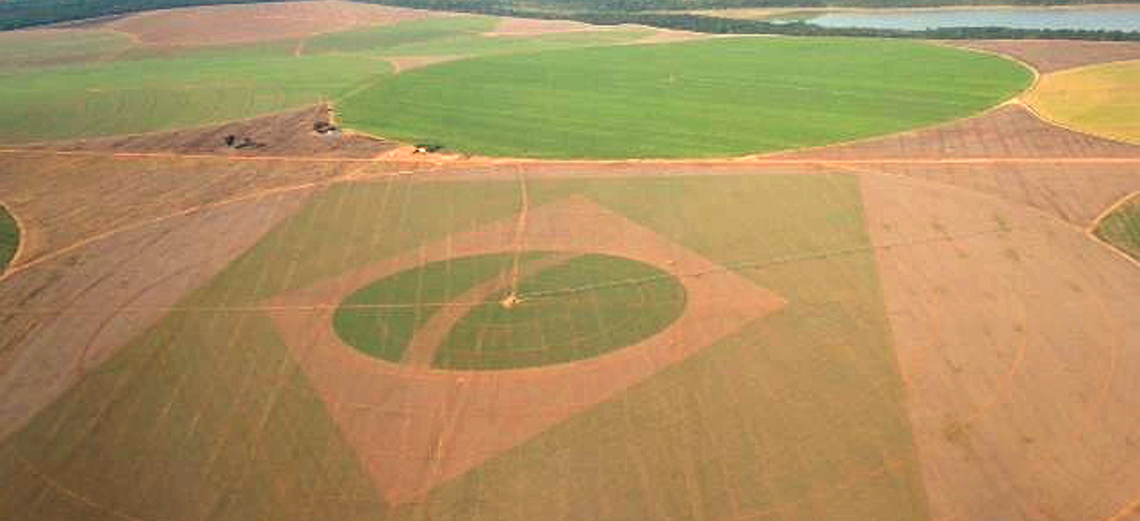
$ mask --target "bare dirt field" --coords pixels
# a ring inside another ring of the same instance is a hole
[[[121,347],[162,316],[185,295],[215,275],[300,203],[309,192],[299,191],[173,218],[152,226],[125,231],[103,241],[75,249],[67,255],[47,261],[25,276],[11,278],[0,295],[0,305],[6,336],[0,347],[0,438],[23,427],[35,412],[58,398],[91,368],[97,367]]]
[[[322,33],[373,25],[390,24],[442,15],[418,10],[342,1],[311,1],[307,2],[274,3],[193,7],[142,13],[111,21],[98,27],[132,35],[139,43],[150,46],[183,46],[214,45],[303,38]]]
[[[819,161],[852,171],[884,173],[917,178],[989,194],[1046,212],[1077,226],[1088,227],[1104,208],[1140,187],[1137,171],[1140,147],[1066,130],[1041,121],[1020,104],[1009,104],[980,116],[945,125],[867,141],[771,156],[762,156],[758,161],[771,160]]]
[[[25,241],[18,258],[13,261],[8,275],[44,258],[64,253],[78,245],[100,240],[110,234],[229,201],[246,201],[279,191],[304,190],[340,176],[353,174],[353,165],[330,163],[298,163],[281,160],[251,163],[207,157],[179,158],[166,155],[134,157],[77,154],[21,153],[0,155],[0,189],[5,195],[5,203],[21,221]],[[378,172],[386,172],[388,167],[378,167]]]
[[[943,42],[949,45],[994,52],[1011,56],[1029,64],[1042,74],[1088,65],[1118,61],[1140,59],[1140,42],[1104,42],[1053,40],[979,40],[966,42],[952,41]]]
[[[1133,503],[1140,486],[1140,474],[1135,465],[1140,425],[1136,415],[1140,360],[1133,346],[1140,331],[1137,267],[1086,236],[1082,229],[991,196],[918,180],[867,175],[863,180],[868,226],[876,243],[886,300],[909,398],[933,519],[1113,519]]]
[[[1032,159],[1036,161],[1051,158],[1123,158],[1140,156],[1140,147],[1066,130],[1041,121],[1022,105],[1012,103],[992,110],[980,116],[925,129],[851,143],[760,157],[838,160],[938,159],[946,162],[962,159]]]

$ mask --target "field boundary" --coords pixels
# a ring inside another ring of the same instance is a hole
[[[719,158],[641,159],[541,159],[489,156],[462,155],[457,159],[440,156],[427,160],[411,162],[418,164],[446,164],[461,167],[507,166],[511,165],[538,166],[567,166],[646,165],[737,166],[744,165],[851,164],[1021,164],[1048,163],[1053,164],[1108,163],[1119,164],[1140,163],[1140,153],[1134,157],[1058,157],[1054,158],[1024,157],[917,158],[823,159],[784,157],[780,155],[813,149],[805,148],[770,154]],[[106,157],[118,159],[212,159],[241,162],[348,163],[400,163],[384,156],[366,158],[285,156],[279,155],[247,156],[201,153],[157,152],[123,152],[88,150],[65,150],[10,147],[0,149],[0,155],[21,155]],[[369,136],[369,134],[352,132],[357,135]]]
[[[16,250],[6,266],[0,266],[0,281],[3,281],[8,272],[15,271],[15,269],[20,262],[26,248],[29,229],[12,209],[11,205],[0,199],[0,206],[12,219],[15,223],[17,231],[17,246]]]
[[[1096,230],[1105,218],[1118,209],[1126,205],[1135,199],[1140,200],[1140,191],[1135,191],[1126,195],[1115,202],[1099,214],[1085,230],[1086,235],[1091,239],[1106,246],[1123,258],[1140,269],[1140,260],[1133,257],[1109,242],[1103,239],[1096,234]],[[1140,509],[1140,501],[1138,501],[1137,508]]]
[[[15,256],[6,271],[0,273],[0,283],[14,275],[93,243],[129,231],[200,211],[247,201],[274,194],[331,186],[343,183],[441,172],[448,175],[442,181],[458,178],[476,178],[487,175],[478,168],[497,168],[530,166],[561,167],[636,166],[746,167],[751,166],[811,166],[865,173],[894,176],[900,175],[874,169],[875,165],[1008,165],[1109,164],[1140,165],[1140,157],[999,158],[995,157],[947,159],[826,159],[751,157],[722,160],[582,160],[566,161],[494,158],[471,158],[450,162],[445,161],[397,162],[384,157],[357,158],[275,156],[230,156],[211,154],[81,151],[67,151],[44,149],[0,148],[0,155],[107,157],[119,160],[185,159],[248,162],[263,162],[371,164],[405,165],[401,170],[368,173],[352,172],[321,180],[276,187],[234,197],[201,204],[187,209],[127,224],[89,236],[26,262],[17,262],[19,255]],[[631,175],[623,171],[600,175]],[[795,175],[818,175],[813,172],[800,172]],[[574,176],[573,172],[552,175]],[[22,250],[27,241],[21,241],[18,247]],[[1140,262],[1125,256],[1133,263],[1140,266]],[[1065,222],[1070,226],[1080,229],[1077,225]],[[1114,247],[1108,246],[1115,252],[1122,254]],[[955,186],[939,182],[940,186]],[[27,229],[18,221],[22,231]]]
[[[885,176],[902,179],[919,180],[923,182],[991,198],[1023,208],[1061,224],[1084,235],[1095,243],[1103,246],[1119,257],[1140,269],[1140,261],[1131,257],[1111,244],[1097,237],[1094,232],[1096,225],[1112,210],[1124,204],[1135,196],[1140,196],[1140,191],[1132,192],[1119,200],[1095,219],[1092,225],[1086,227],[1082,227],[1036,207],[1026,204],[1005,199],[997,195],[936,180],[914,178],[906,175],[865,167],[861,168],[848,165],[842,165],[835,168],[859,175],[874,175]]]
[[[0,283],[18,273],[88,245],[116,235],[198,212],[249,201],[272,195],[325,187],[341,183],[368,180],[379,178],[396,177],[418,173],[414,171],[398,171],[367,174],[363,175],[350,173],[323,180],[284,186],[261,190],[231,198],[197,205],[172,213],[134,222],[95,234],[48,253],[0,273]]]
[[[1012,56],[993,51],[955,46],[944,40],[922,40],[917,43],[959,51],[973,52],[1005,59],[1022,66],[1032,73],[1033,78],[1029,86],[1008,99],[993,105],[979,112],[950,120],[904,130],[892,133],[821,145],[796,148],[787,150],[741,156],[749,159],[754,158],[758,159],[783,155],[808,153],[831,148],[864,144],[886,139],[898,138],[933,130],[946,126],[957,124],[968,120],[983,117],[999,110],[1011,104],[1022,105],[1018,100],[1036,87],[1041,75],[1035,67]]]

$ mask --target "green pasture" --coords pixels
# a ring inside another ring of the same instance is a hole
[[[37,69],[23,73],[0,76],[0,118],[6,122],[0,130],[0,142],[12,143],[157,131],[239,119],[276,111],[309,105],[342,95],[387,73],[391,69],[387,63],[362,56],[340,55],[315,57],[294,57],[285,53],[234,51],[169,59],[131,60],[85,64],[67,68]]]
[[[1129,201],[1107,214],[1097,225],[1094,231],[1097,237],[1111,244],[1135,259],[1140,260],[1140,197],[1132,197]]]
[[[434,141],[464,153],[547,158],[665,158],[733,156],[831,143],[889,133],[975,114],[1019,92],[1029,84],[1031,73],[1013,62],[996,57],[913,42],[861,39],[752,38],[744,37],[672,44],[615,46],[490,57],[438,65],[390,77],[341,101],[344,124],[370,133],[410,141]]]
[[[20,231],[17,223],[4,206],[0,205],[0,274],[4,271],[7,266],[13,259],[18,249],[20,238]]]
[[[467,57],[621,43],[641,37],[649,31],[623,31],[518,37],[491,37],[480,34],[493,30],[500,20],[492,17],[460,16],[325,34],[308,39],[197,47],[158,48],[132,45],[128,36],[108,31],[84,31],[0,34],[0,116],[6,123],[0,130],[0,143],[20,143],[169,130],[240,119],[332,100],[362,89],[392,71],[385,57],[432,56]]]
[[[876,271],[874,251],[864,229],[857,178],[843,175],[703,176],[533,179],[526,184],[532,208],[573,195],[587,198],[783,296],[789,304],[628,389],[442,485],[416,503],[386,504],[334,423],[269,314],[258,307],[277,294],[326,282],[341,274],[494,221],[515,218],[523,194],[515,180],[443,182],[405,176],[333,187],[319,194],[206,285],[186,297],[176,309],[91,372],[23,430],[0,442],[0,473],[11,477],[0,491],[0,510],[28,519],[394,520],[637,519],[926,520],[926,502]],[[397,440],[378,440],[375,451],[393,451]]]
[[[131,39],[125,34],[108,31],[86,31],[70,30],[65,31],[15,32],[0,33],[0,76],[10,74],[12,70],[33,67],[59,66],[80,62],[111,58],[131,46]]]

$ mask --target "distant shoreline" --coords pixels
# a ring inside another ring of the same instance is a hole
[[[723,17],[727,13],[738,14],[741,16],[729,16],[728,18],[763,20],[783,15],[800,14],[857,13],[901,13],[924,12],[969,11],[988,10],[992,11],[1009,10],[1123,10],[1140,10],[1140,3],[1097,3],[1090,4],[1039,5],[1029,4],[955,5],[911,7],[847,7],[843,6],[825,7],[772,7],[681,10],[647,11],[648,12],[664,14],[692,14]]]

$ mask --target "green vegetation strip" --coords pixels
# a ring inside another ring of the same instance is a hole
[[[1130,200],[1106,215],[1097,225],[1094,231],[1096,236],[1116,247],[1140,262],[1140,196],[1133,196]]]
[[[20,238],[20,231],[17,223],[4,206],[0,205],[0,273],[2,273],[13,259],[18,249]]]
[[[126,34],[108,31],[46,31],[44,32],[28,32],[0,33],[0,75],[5,69],[38,66],[52,66],[96,59],[105,59],[130,47],[131,39]]]
[[[1031,73],[1013,62],[992,56],[910,42],[881,40],[734,38],[676,44],[617,46],[492,57],[438,65],[390,77],[341,101],[343,124],[378,135],[410,141],[434,141],[464,153],[549,158],[665,158],[733,156],[819,145],[879,135],[968,116],[1009,98],[1030,84]]]
[[[348,93],[389,72],[389,64],[364,55],[293,56],[291,52],[273,47],[237,47],[205,51],[168,59],[150,59],[89,63],[64,68],[8,69],[0,77],[0,118],[6,123],[0,130],[0,143],[16,143],[56,139],[79,138],[175,129],[243,118],[308,105]]]
[[[679,317],[685,307],[686,295],[684,288],[675,277],[650,265],[614,256],[591,254],[576,257],[522,280],[517,290],[522,302],[508,308],[502,304],[510,288],[495,293],[458,323],[438,352],[434,365],[441,368],[475,370],[529,367],[561,363],[589,358],[631,345],[662,330]]]
[[[483,16],[463,16],[409,22],[321,35],[303,43],[294,40],[186,48],[129,47],[130,40],[119,32],[87,31],[0,34],[0,115],[6,123],[0,130],[0,143],[20,143],[170,130],[240,119],[340,98],[368,86],[393,70],[384,58],[441,56],[457,58],[614,44],[632,41],[649,33],[645,30],[623,30],[528,36],[486,36],[501,20]]]

